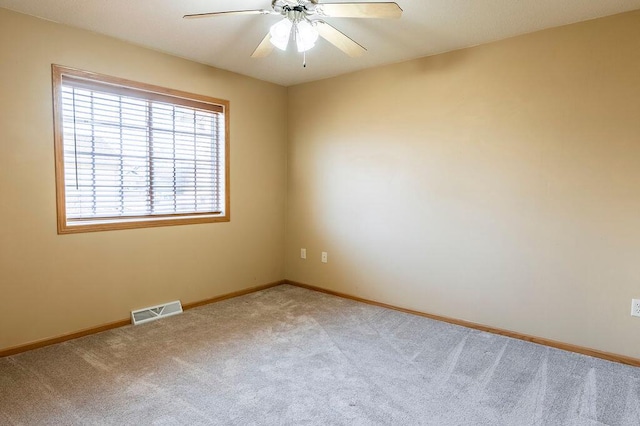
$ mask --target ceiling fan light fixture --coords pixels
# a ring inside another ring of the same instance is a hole
[[[352,2],[326,3],[315,0],[271,0],[271,9],[237,10],[191,14],[183,16],[188,19],[230,15],[280,15],[285,18],[272,26],[267,34],[253,52],[251,57],[258,58],[267,57],[275,47],[286,52],[292,35],[298,51],[304,54],[314,47],[319,36],[351,57],[357,57],[366,52],[365,48],[321,18],[327,17],[338,18],[401,18],[402,10],[398,4],[390,1],[368,0]]]
[[[273,45],[277,48],[283,51],[287,49],[288,44],[293,24],[289,19],[285,18],[272,26],[271,27],[269,32],[271,36],[270,40]]]
[[[295,27],[296,35],[296,41],[298,52],[304,52],[309,50],[314,47],[319,35],[318,31],[314,27],[311,23],[303,20],[297,23]]]

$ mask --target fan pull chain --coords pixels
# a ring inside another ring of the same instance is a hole
[[[303,54],[303,68],[306,68],[306,51],[304,51]]]

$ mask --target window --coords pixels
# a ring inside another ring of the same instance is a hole
[[[68,233],[211,222],[229,221],[229,102],[54,65],[53,76],[58,234]]]

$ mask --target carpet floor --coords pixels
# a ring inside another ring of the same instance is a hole
[[[125,327],[0,359],[0,424],[101,425],[206,425],[212,424],[257,425],[640,425],[640,369],[339,298],[287,285],[282,286],[190,310],[181,315],[138,326]]]

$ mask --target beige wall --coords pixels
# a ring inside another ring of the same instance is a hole
[[[286,160],[286,112],[287,92],[285,88],[144,49],[109,38],[0,9],[0,290],[0,350],[5,348],[126,318],[130,310],[176,299],[186,303],[282,279],[283,272]],[[63,65],[230,100],[231,106],[231,222],[57,236],[56,230],[51,79],[51,63]]]
[[[640,358],[640,318],[630,317],[630,299],[640,297],[640,11],[545,31],[477,47],[293,87],[289,91],[289,137],[286,278],[387,303]],[[329,252],[329,264],[320,264],[320,251]],[[308,248],[307,261],[299,259],[299,248]]]

